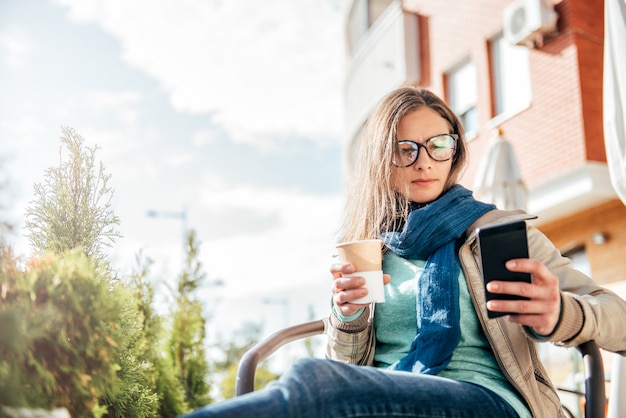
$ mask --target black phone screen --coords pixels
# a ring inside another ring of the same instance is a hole
[[[485,285],[492,280],[507,281],[521,281],[531,283],[531,274],[509,271],[505,266],[506,261],[516,258],[528,258],[528,247],[525,221],[515,221],[515,222],[478,228],[477,231],[483,279]],[[485,289],[487,301],[495,299],[507,300],[526,299],[518,296],[496,294],[492,294]],[[510,314],[506,312],[492,312],[488,310],[488,317],[493,318]]]

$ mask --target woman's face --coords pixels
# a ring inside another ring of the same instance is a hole
[[[414,164],[408,167],[392,167],[391,179],[394,189],[406,197],[409,201],[417,203],[428,203],[438,198],[442,193],[451,170],[453,158],[443,161],[435,161],[429,156],[424,147],[419,147],[419,154]],[[447,120],[435,111],[427,107],[423,107],[406,114],[400,121],[397,128],[397,141],[411,141],[421,144],[438,135],[451,133],[451,128]]]

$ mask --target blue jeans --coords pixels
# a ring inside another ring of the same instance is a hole
[[[378,417],[497,418],[518,418],[516,412],[496,394],[478,385],[432,376],[346,364],[330,360],[309,358],[298,361],[277,381],[271,383],[264,389],[202,408],[186,416],[187,418],[230,417],[280,418],[285,417],[319,418],[342,417]]]

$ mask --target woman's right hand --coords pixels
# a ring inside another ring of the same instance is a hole
[[[333,296],[332,300],[336,310],[343,315],[349,316],[354,314],[369,304],[354,304],[353,301],[367,295],[368,291],[364,286],[365,284],[365,279],[359,276],[351,277],[346,277],[343,275],[354,273],[354,268],[352,264],[346,264],[336,263],[331,266],[330,270],[333,277],[333,282],[331,288]],[[390,275],[384,274],[383,279],[385,284],[389,283],[390,279]]]

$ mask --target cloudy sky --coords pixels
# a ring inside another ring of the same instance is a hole
[[[112,177],[114,211],[121,219],[122,237],[111,251],[115,263],[122,272],[130,270],[139,251],[155,260],[155,272],[175,273],[182,258],[181,219],[146,216],[147,210],[187,215],[187,226],[195,229],[202,244],[201,257],[210,280],[221,279],[226,285],[210,290],[212,298],[219,298],[217,318],[247,320],[269,317],[296,320],[306,317],[309,305],[327,307],[330,281],[328,272],[342,201],[343,182],[342,107],[343,53],[342,0],[274,0],[270,2],[209,0],[0,0],[0,152],[2,175],[10,181],[4,197],[4,216],[17,227],[10,241],[20,255],[31,252],[22,232],[24,210],[32,199],[32,184],[42,181],[45,168],[58,164],[61,126],[73,127],[93,146]],[[271,296],[275,304],[257,302]]]

